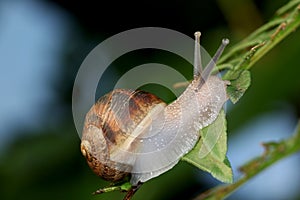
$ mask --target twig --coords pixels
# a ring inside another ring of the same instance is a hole
[[[290,155],[300,151],[300,121],[299,121],[296,132],[293,136],[287,139],[277,143],[276,142],[264,143],[265,152],[260,156],[252,160],[239,169],[244,173],[244,176],[235,183],[219,187],[214,188],[203,193],[194,199],[197,200],[209,199],[214,200],[223,199],[229,195],[246,182],[258,174],[278,161]]]

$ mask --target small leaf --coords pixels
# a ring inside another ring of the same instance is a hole
[[[230,183],[233,181],[232,174],[232,170],[229,162],[226,156],[227,148],[226,120],[224,111],[222,110],[217,118],[210,126],[206,127],[200,131],[201,137],[195,148],[181,159],[205,171],[209,172],[212,176],[221,181]]]
[[[107,193],[117,191],[126,191],[128,192],[132,187],[131,183],[127,181],[123,182],[125,183],[117,183],[115,186],[114,184],[107,187],[106,187],[99,189],[93,193],[94,195],[97,194]]]
[[[126,182],[120,186],[121,191],[129,191],[132,187],[131,183],[130,182]]]
[[[227,87],[227,93],[231,101],[235,104],[243,95],[250,85],[251,81],[251,76],[249,71],[247,70],[239,70],[238,72],[230,74],[230,75],[226,77],[226,80],[228,80],[232,83]]]
[[[265,152],[261,155],[253,159],[241,167],[241,169],[244,174],[245,175],[234,183],[216,187],[209,190],[197,196],[195,199],[201,200],[205,199],[206,200],[210,200],[223,199],[227,197],[243,185],[248,182],[254,177],[263,171],[272,166],[277,162],[295,153],[300,153],[300,119],[296,129],[296,133],[292,136],[286,139],[279,141],[266,143],[264,144]]]

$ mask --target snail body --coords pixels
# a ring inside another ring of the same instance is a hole
[[[159,98],[150,93],[139,90],[116,89],[100,98],[92,107],[86,116],[82,136],[81,149],[82,153],[86,158],[91,169],[98,175],[109,181],[118,181],[131,174],[131,184],[136,185],[140,182],[144,182],[161,174],[172,168],[180,159],[184,155],[190,151],[195,145],[199,138],[199,130],[213,122],[217,117],[219,112],[227,99],[226,90],[226,82],[214,75],[210,76],[210,73],[224,48],[228,44],[228,40],[223,40],[222,44],[213,58],[203,72],[202,70],[200,56],[199,39],[200,35],[197,31],[195,46],[194,79],[180,96],[173,102],[168,105]]]

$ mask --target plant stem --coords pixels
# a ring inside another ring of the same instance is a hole
[[[300,0],[293,0],[278,10],[273,20],[270,21],[255,31],[246,38],[232,47],[228,52],[224,54],[220,60],[219,59],[218,65],[230,65],[234,66],[233,69],[229,69],[227,73],[223,76],[226,80],[233,71],[250,69],[253,65],[272,49],[281,41],[287,37],[291,33],[295,31],[300,25]]]
[[[299,121],[296,132],[293,136],[287,139],[280,142],[275,142],[267,143],[263,144],[265,151],[262,155],[252,160],[239,169],[244,173],[244,176],[236,182],[232,184],[227,185],[214,188],[203,193],[198,196],[195,200],[199,200],[208,199],[212,200],[223,199],[229,195],[246,182],[250,179],[278,161],[290,155],[300,151],[300,121]]]

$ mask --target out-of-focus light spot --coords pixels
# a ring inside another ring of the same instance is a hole
[[[265,142],[278,141],[290,137],[293,133],[296,123],[296,119],[290,111],[288,110],[265,115],[258,118],[245,127],[238,131],[239,132],[229,139],[229,143],[228,156],[234,170],[235,180],[237,180],[242,175],[238,170],[238,168],[253,158],[262,154],[263,150],[261,143]],[[253,178],[231,195],[228,199],[267,199],[293,199],[298,194],[299,196],[300,180],[299,165],[300,157],[299,153],[280,161]]]
[[[51,84],[57,74],[60,65],[61,57],[61,48],[66,38],[68,29],[68,18],[57,8],[50,4],[47,4],[43,1],[26,0],[24,1],[11,1],[7,0],[0,2],[0,64],[1,68],[0,79],[0,89],[1,93],[0,104],[0,147],[3,147],[7,141],[13,138],[12,131],[27,128],[36,128],[41,126],[43,118],[43,107],[46,106],[55,99],[54,92]]]

